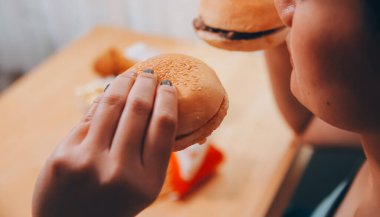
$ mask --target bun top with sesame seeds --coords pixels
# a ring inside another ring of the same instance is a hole
[[[228,106],[228,100],[226,92],[214,70],[200,60],[183,54],[163,54],[138,63],[129,69],[139,73],[147,69],[152,69],[157,76],[159,81],[168,80],[177,88],[178,94],[178,126],[176,139],[175,150],[180,150],[185,148],[192,144],[201,142],[215,130],[219,126],[226,114]]]

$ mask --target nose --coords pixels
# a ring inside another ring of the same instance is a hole
[[[286,26],[291,27],[292,25],[293,17],[296,6],[296,0],[274,0],[275,6],[280,17],[282,21]]]

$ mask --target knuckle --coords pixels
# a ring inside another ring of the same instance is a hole
[[[111,106],[120,107],[124,106],[124,97],[121,95],[114,94],[110,94],[110,95],[103,96],[100,102],[100,103],[105,105],[107,106]]]
[[[81,154],[74,152],[69,152],[71,153],[62,154],[54,156],[50,163],[52,167],[53,173],[59,176],[69,176],[67,177],[88,173],[94,170],[94,159],[88,154]]]
[[[61,151],[57,153],[53,153],[49,158],[46,165],[44,170],[51,175],[54,180],[59,180],[63,183],[67,183],[80,181],[82,183],[93,183],[98,184],[100,177],[98,169],[96,163],[96,158],[94,162],[94,157],[84,154],[77,149],[70,149],[65,151]]]
[[[153,80],[157,77],[153,74],[147,73],[140,73],[138,77],[141,79],[149,79]]]
[[[76,157],[77,159],[77,164],[76,162],[74,169],[73,167],[74,172],[83,172],[90,171],[92,170],[94,166],[94,162],[96,162],[96,161],[91,155],[87,154],[83,154],[81,155]]]
[[[50,158],[47,163],[49,167],[49,168],[54,176],[56,176],[60,177],[66,174],[71,173],[73,167],[73,163],[70,158],[69,155],[61,153],[60,154],[56,154],[51,157]]]
[[[95,114],[96,108],[100,102],[102,97],[100,96],[98,97],[94,100],[92,104],[87,111],[84,116],[81,122],[87,124],[85,123],[91,122],[91,121],[93,118]]]
[[[92,121],[90,120],[92,120],[94,116],[94,112],[88,112],[84,117],[82,121],[82,124],[85,125],[90,122]]]
[[[127,72],[125,73],[123,73],[117,76],[117,79],[125,79],[132,80],[132,79],[134,80],[136,76],[136,75],[135,73]]]
[[[102,97],[101,96],[97,96],[99,97],[96,97],[92,103],[93,105],[101,103],[100,102]]]
[[[177,92],[176,94],[175,88],[169,87],[171,86],[167,86],[163,85],[165,86],[160,86],[160,90],[164,95],[166,97],[171,97],[176,98],[177,96]]]
[[[152,103],[145,99],[141,98],[136,98],[131,100],[131,111],[137,114],[143,114],[150,113],[150,112],[152,108]]]
[[[107,171],[104,171],[103,175],[102,173],[102,178],[101,183],[104,185],[108,186],[117,184],[125,182],[124,181],[124,172],[125,168],[115,163],[112,164],[107,166]]]
[[[158,123],[159,127],[161,127],[165,129],[173,130],[175,129],[177,124],[177,120],[173,114],[167,112],[165,113],[161,113],[158,117]]]
[[[70,146],[76,144],[74,145],[78,145],[82,142],[82,138],[86,135],[88,131],[90,126],[90,122],[87,122],[81,121],[72,129],[66,138],[61,144],[63,145],[63,144],[67,146],[68,145]]]
[[[75,153],[72,156],[73,159],[75,159],[75,164],[72,171],[81,173],[86,172],[90,172],[96,169],[97,163],[103,160],[102,157],[103,155],[96,150],[88,148],[89,147],[84,147],[77,149]]]

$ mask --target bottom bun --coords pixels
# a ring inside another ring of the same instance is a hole
[[[173,150],[178,151],[183,149],[189,146],[189,144],[203,143],[206,139],[221,123],[224,117],[226,116],[228,108],[228,99],[225,95],[224,97],[220,107],[218,111],[209,121],[199,128],[190,133],[186,135],[183,135],[177,136]]]
[[[201,30],[196,30],[197,35],[203,40],[212,46],[227,50],[236,51],[252,51],[269,49],[278,45],[285,41],[288,32],[288,28],[284,28],[269,35],[263,36],[258,38],[245,40],[233,40],[222,37],[217,33]]]

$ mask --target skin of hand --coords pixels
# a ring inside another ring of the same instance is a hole
[[[162,187],[166,173],[168,162],[175,139],[177,124],[177,90],[170,82],[164,82],[157,86],[157,76],[149,72],[138,74],[131,72],[126,72],[116,77],[105,93],[94,102],[86,115],[80,122],[56,148],[48,159],[40,174],[35,186],[32,212],[34,217],[63,216],[134,216],[153,202],[158,195]]]

